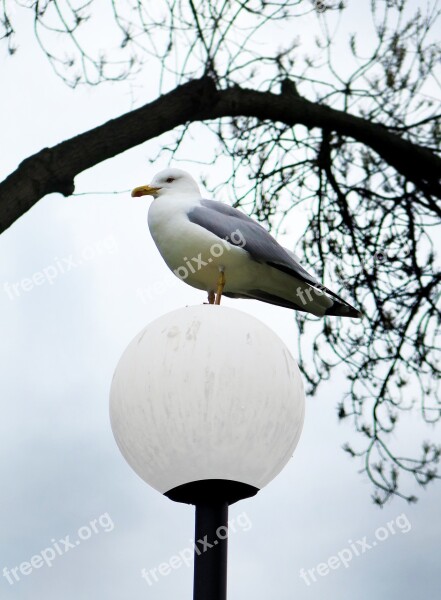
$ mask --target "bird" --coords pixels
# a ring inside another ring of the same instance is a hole
[[[266,229],[250,217],[239,210],[223,202],[202,198],[197,182],[188,172],[176,168],[168,168],[156,174],[149,185],[144,185],[134,188],[131,193],[131,197],[154,196],[148,211],[148,226],[154,241],[165,262],[175,275],[188,284],[207,293],[209,304],[220,304],[222,297],[253,299],[321,317],[328,315],[358,318],[362,316],[361,312],[323,285],[303,268],[294,252],[280,245]]]

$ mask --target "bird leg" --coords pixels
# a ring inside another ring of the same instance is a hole
[[[208,303],[210,304],[214,304],[215,302],[215,292],[211,290],[211,291],[208,292]]]
[[[222,294],[225,284],[225,275],[223,270],[222,269],[219,273],[218,281],[217,286],[217,290],[215,302],[216,305],[220,305],[221,298]]]

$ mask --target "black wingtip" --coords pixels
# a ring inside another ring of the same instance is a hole
[[[348,317],[355,318],[362,318],[363,314],[358,310],[351,306],[346,304],[339,304],[335,303],[325,311],[325,315],[334,316]]]

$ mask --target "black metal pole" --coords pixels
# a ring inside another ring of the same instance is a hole
[[[227,600],[227,559],[228,537],[228,502],[215,502],[196,504],[195,532],[194,589],[193,600]]]

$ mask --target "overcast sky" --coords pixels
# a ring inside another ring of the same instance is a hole
[[[141,569],[152,570],[189,547],[194,527],[194,508],[169,501],[139,479],[122,458],[112,436],[108,414],[108,396],[113,371],[128,342],[147,324],[170,310],[204,301],[204,295],[180,282],[167,270],[149,235],[146,220],[149,198],[133,199],[126,195],[47,196],[0,237],[0,308],[2,316],[0,406],[0,482],[0,599],[95,600],[192,598],[192,568],[183,564],[151,585],[141,577]],[[313,398],[308,398],[304,430],[294,457],[280,475],[254,498],[235,504],[229,511],[237,526],[229,541],[229,599],[281,600],[337,598],[343,600],[436,598],[440,583],[440,487],[432,484],[426,492],[415,489],[421,500],[412,507],[397,499],[381,510],[372,505],[370,485],[340,447],[353,436],[350,424],[338,425],[335,406],[346,388],[340,373]],[[1,66],[0,129],[2,133],[0,180],[13,170],[24,157],[131,109],[132,96],[127,85],[71,90],[56,78],[44,58],[25,44],[11,60],[0,46]],[[149,164],[147,160],[163,142],[160,138],[86,171],[76,178],[77,192],[126,190],[149,181],[166,163]],[[271,327],[295,354],[297,334],[290,311],[258,303],[225,299],[225,304],[250,313]],[[333,556],[339,556],[340,566],[317,575],[317,566]],[[197,179],[210,174],[208,166],[178,164],[189,169]],[[37,556],[35,566],[27,575],[13,569]],[[209,142],[202,128],[194,128],[195,147]],[[22,282],[42,272],[38,285]],[[154,97],[155,88],[146,84],[145,98]],[[406,428],[410,446],[413,430],[411,421]]]

